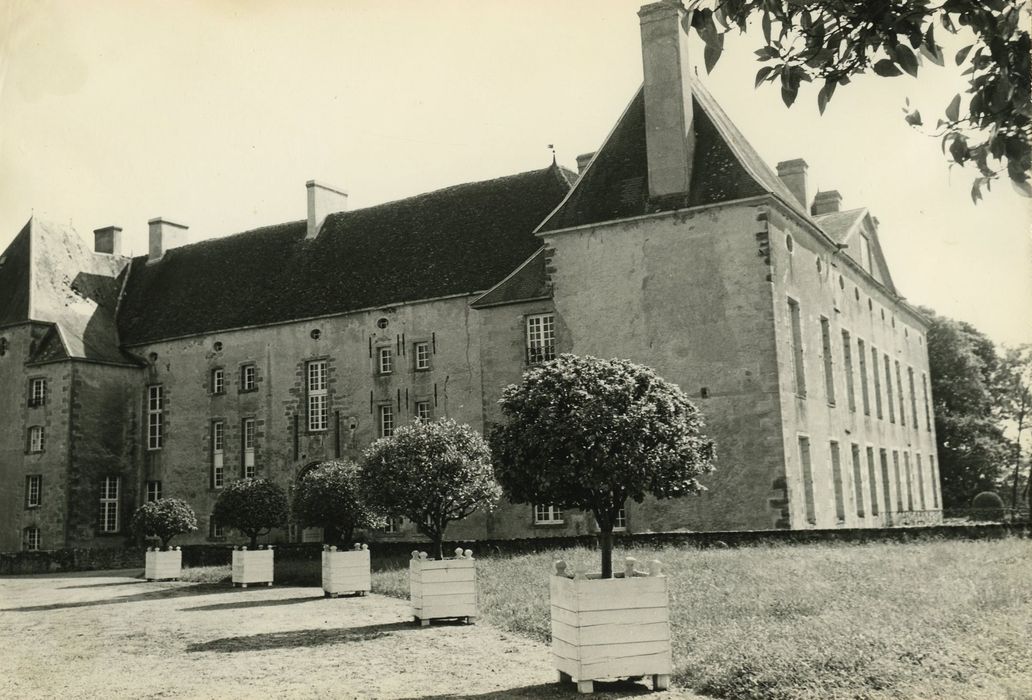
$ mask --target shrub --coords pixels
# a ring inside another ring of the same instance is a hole
[[[163,498],[143,504],[135,512],[132,519],[132,529],[144,537],[158,537],[161,541],[161,547],[165,549],[172,538],[180,534],[184,534],[197,530],[197,520],[194,511],[185,501],[175,498]]]
[[[702,433],[702,416],[678,387],[658,377],[651,369],[625,360],[607,360],[566,354],[524,373],[522,384],[507,386],[500,402],[507,423],[496,427],[490,435],[496,475],[508,498],[516,503],[548,504],[591,511],[599,524],[603,577],[612,577],[612,533],[615,518],[629,497],[640,504],[647,493],[657,498],[679,497],[704,490],[696,477],[712,469],[713,445]]]
[[[490,452],[482,436],[470,427],[448,419],[435,421],[420,421],[397,429],[393,436],[378,439],[365,452],[361,474],[362,493],[372,507],[389,516],[405,516],[413,522],[420,532],[433,540],[436,558],[443,559],[443,539],[448,523],[468,516],[482,506],[489,506],[501,495],[492,473]]]
[[[272,528],[284,525],[288,516],[288,502],[282,488],[267,479],[241,479],[228,485],[219,496],[214,508],[213,517],[222,524],[238,530],[250,538],[250,548],[257,548],[257,537],[268,533]]]
[[[367,507],[359,491],[359,466],[350,460],[331,460],[320,464],[303,474],[296,484],[293,496],[293,515],[303,527],[323,527],[325,543],[333,543],[339,541],[350,544],[354,529],[382,527],[385,520]]]
[[[1000,521],[1004,520],[1004,504],[1000,496],[994,492],[985,491],[977,494],[972,500],[971,507],[973,510],[973,517],[982,520],[989,520]]]

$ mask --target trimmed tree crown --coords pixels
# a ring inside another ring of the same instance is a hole
[[[242,532],[250,538],[252,547],[256,546],[258,536],[285,523],[288,517],[288,504],[286,496],[282,488],[267,479],[241,479],[228,485],[219,496],[214,508],[213,517],[219,522]]]
[[[359,465],[349,460],[331,460],[318,465],[304,474],[298,479],[293,495],[293,514],[300,524],[306,527],[324,527],[326,541],[335,540],[339,537],[349,541],[355,528],[383,527],[384,519],[373,512],[362,499],[359,488]]]
[[[177,535],[197,530],[197,520],[194,511],[185,501],[175,498],[162,498],[144,504],[137,509],[133,516],[132,527],[135,531],[145,537],[158,537],[161,541],[163,547],[167,547],[170,540]]]
[[[468,516],[482,506],[490,506],[501,494],[492,472],[490,451],[482,436],[470,427],[448,419],[436,421],[419,421],[397,429],[392,436],[377,440],[366,450],[361,473],[362,491],[367,502],[377,510],[391,516],[404,516],[411,520],[420,531],[435,542],[438,557],[443,557],[442,542],[447,523]]]

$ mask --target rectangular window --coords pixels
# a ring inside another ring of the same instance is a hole
[[[913,485],[913,477],[909,452],[904,451],[903,455],[904,461],[904,471],[906,483],[907,511],[914,511]]]
[[[830,441],[830,449],[834,491],[836,514],[837,523],[845,523],[844,486],[841,465],[839,442],[835,441]]]
[[[209,519],[209,537],[213,539],[223,539],[225,536],[224,526],[215,519],[213,514]]]
[[[799,396],[806,396],[806,385],[800,310],[798,302],[790,298],[788,302],[791,320],[792,348],[794,363],[795,393]]]
[[[148,387],[147,417],[148,433],[148,450],[154,450],[163,449],[163,389],[162,385],[152,385]]]
[[[902,381],[901,366],[899,361],[895,361],[895,371],[896,385],[899,407],[899,417],[901,427],[906,425],[905,409],[904,386]]]
[[[28,406],[33,407],[45,405],[46,393],[46,378],[33,378],[30,382],[30,389]]]
[[[853,492],[857,517],[865,517],[864,494],[862,483],[862,471],[860,445],[853,443],[851,447],[852,470],[853,482]]]
[[[872,368],[872,374],[874,382],[874,391],[876,407],[876,415],[879,420],[883,419],[882,394],[881,390],[879,356],[878,348],[872,346],[871,350]]]
[[[418,342],[414,344],[415,369],[419,371],[430,369],[430,347],[428,342]]]
[[[805,515],[807,523],[812,524],[816,524],[815,502],[813,478],[810,451],[809,438],[800,436],[798,440],[800,462],[801,464],[803,482],[805,503]]]
[[[876,467],[875,462],[874,451],[872,447],[867,447],[866,452],[868,471],[869,489],[871,509],[871,513],[875,516],[879,515]]]
[[[534,509],[534,520],[535,524],[560,524],[564,522],[563,517],[562,510],[557,507],[549,505],[536,505]]]
[[[159,500],[162,496],[162,481],[146,481],[146,501],[151,502]]]
[[[621,508],[616,512],[614,519],[614,525],[613,527],[614,531],[626,531],[627,527],[627,517],[625,508]]]
[[[935,462],[935,458],[930,454],[928,458],[929,464],[929,473],[931,490],[934,508],[939,510],[939,491],[940,487],[937,466]]]
[[[554,359],[555,355],[555,327],[553,314],[540,314],[526,317],[526,340],[527,362],[531,364],[538,363]]]
[[[29,428],[28,451],[31,453],[40,453],[44,451],[45,445],[45,430],[43,426],[32,426]]]
[[[393,435],[394,427],[394,418],[392,405],[382,405],[379,407],[380,437],[389,437]]]
[[[256,424],[254,418],[248,418],[243,420],[242,428],[243,456],[243,478],[252,478],[256,475],[255,458]]]
[[[307,378],[307,404],[308,428],[310,432],[327,430],[328,421],[327,364],[325,360],[308,361],[306,374]]]
[[[386,524],[382,531],[386,534],[396,534],[401,531],[402,521],[402,517],[388,517],[386,520]]]
[[[378,349],[378,374],[390,374],[393,370],[393,353],[391,348],[387,347],[382,347]]]
[[[853,364],[852,359],[851,337],[849,331],[843,330],[842,333],[844,370],[846,378],[847,397],[848,407],[851,412],[856,412]]]
[[[894,482],[896,490],[896,512],[903,512],[903,503],[902,480],[899,458],[899,454],[897,450],[892,450],[892,458],[894,474]]]
[[[415,417],[420,420],[431,420],[431,407],[429,401],[416,401],[414,406],[415,410]]]
[[[246,364],[241,367],[241,391],[252,391],[256,390],[256,375],[257,369],[255,364]]]
[[[881,467],[881,473],[882,479],[884,511],[887,513],[892,513],[891,486],[887,450],[881,448],[879,452]]]
[[[921,511],[927,510],[925,491],[925,487],[924,470],[922,456],[920,452],[915,453],[915,470],[917,474],[919,501],[919,506]]]
[[[824,370],[825,384],[827,401],[829,405],[835,405],[836,402],[833,369],[832,352],[830,334],[830,324],[828,319],[822,316],[820,320],[821,338]]]
[[[884,374],[886,389],[886,397],[890,423],[895,423],[895,412],[892,386],[891,367],[891,360],[886,353],[883,358],[884,360]]]
[[[213,421],[211,428],[212,452],[212,478],[211,480],[213,488],[222,488],[225,482],[224,463],[224,421]]]
[[[225,391],[225,372],[223,368],[214,368],[211,373],[211,394],[223,394]]]
[[[114,533],[119,531],[119,497],[120,477],[106,477],[102,484],[100,502],[100,517],[101,531],[105,533]]]
[[[916,399],[915,380],[914,371],[912,367],[908,367],[907,370],[910,402],[912,422],[912,426],[915,431],[918,429],[918,419]]]
[[[29,527],[24,529],[24,547],[25,551],[39,551],[41,547],[41,533],[39,527]]]
[[[866,235],[861,235],[860,240],[860,262],[863,269],[869,273],[872,273],[872,262],[870,242]]]
[[[930,406],[927,376],[922,372],[922,383],[924,399],[924,408],[926,420],[926,430],[931,431],[931,421]]]
[[[863,339],[857,338],[857,355],[859,363],[859,368],[861,387],[861,395],[864,415],[870,415],[870,410],[869,389],[867,371],[866,347]]]
[[[41,506],[42,482],[42,475],[26,475],[26,482],[25,502],[27,508],[35,508]]]

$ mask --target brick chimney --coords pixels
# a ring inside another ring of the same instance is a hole
[[[777,163],[777,173],[782,181],[802,205],[805,210],[810,211],[811,196],[808,188],[807,175],[808,166],[805,160],[801,159],[794,159]]]
[[[185,245],[188,241],[187,235],[188,227],[159,217],[148,221],[149,227],[149,243],[148,262],[158,261],[168,250]]]
[[[348,194],[341,190],[314,180],[306,182],[307,194],[307,225],[306,240],[312,240],[317,237],[325,220],[329,214],[346,211]]]
[[[121,256],[121,238],[122,228],[115,226],[110,226],[94,230],[94,252],[99,253],[108,254],[116,256]]]
[[[832,190],[828,191],[818,191],[814,199],[812,210],[812,214],[819,215],[837,212],[841,211],[842,203],[842,198],[840,194],[837,190]]]
[[[688,37],[681,24],[686,10],[667,2],[655,2],[641,8],[639,12],[644,74],[644,91],[649,194],[654,197],[687,193],[690,187],[695,136],[692,122],[693,106],[688,55]]]
[[[589,152],[577,156],[576,160],[578,169],[578,174],[582,174],[587,167],[591,160],[594,156],[596,152]]]

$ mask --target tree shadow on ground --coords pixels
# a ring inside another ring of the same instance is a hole
[[[206,605],[190,607],[179,609],[183,612],[190,611],[209,611],[285,605],[324,600],[324,596],[307,596],[283,599],[272,599],[248,601],[241,601]]]
[[[122,586],[147,583],[146,579],[127,579],[123,581],[103,583],[67,586],[59,587],[58,590],[81,589],[88,589],[106,587]]]
[[[365,641],[382,637],[403,630],[415,630],[422,629],[407,620],[356,627],[329,629],[307,629],[224,638],[191,644],[186,647],[186,652],[219,652],[226,653],[309,647]]]
[[[508,698],[522,698],[549,699],[581,697],[575,684],[554,682],[481,693],[449,693],[418,697],[427,700],[458,700],[466,698],[475,698],[479,700],[502,700]],[[620,680],[616,681],[595,681],[592,698],[622,698],[653,694],[651,688],[643,683],[629,680]]]
[[[138,602],[192,596],[234,592],[233,588],[223,584],[215,583],[178,586],[116,597],[85,601],[64,602],[0,609],[0,612],[36,612]]]

